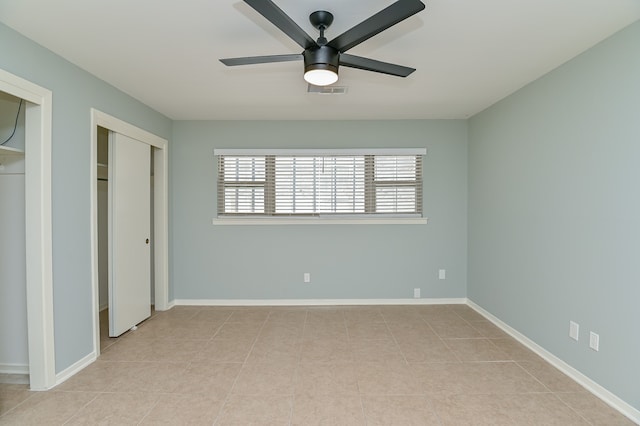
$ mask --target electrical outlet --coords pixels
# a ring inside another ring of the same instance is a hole
[[[444,269],[439,269],[438,276],[439,279],[441,280],[445,280],[446,278],[446,270]]]
[[[570,321],[570,325],[569,336],[573,339],[577,341],[579,340],[579,324],[573,321]]]
[[[414,298],[420,298],[421,296],[420,297],[421,289],[419,288],[414,288]]]
[[[311,277],[310,273],[304,273],[303,277],[304,281],[304,283],[310,283],[311,281]]]
[[[595,351],[599,351],[599,335],[591,331],[590,334],[590,338],[589,347]]]

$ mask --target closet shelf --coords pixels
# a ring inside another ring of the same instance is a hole
[[[0,145],[0,154],[24,154],[24,150],[16,148],[5,146]]]

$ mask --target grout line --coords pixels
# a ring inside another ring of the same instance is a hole
[[[160,402],[160,396],[158,393],[158,395],[155,402],[152,406],[147,412],[140,420],[137,424],[138,425],[142,424],[144,421],[149,415],[156,407]]]
[[[94,401],[95,401],[102,392],[97,392],[92,399],[85,404],[73,413],[67,420],[62,423],[63,425],[67,425],[73,418],[77,416],[80,411],[87,407]],[[84,393],[82,394],[86,393],[88,392],[82,392]]]
[[[553,396],[557,399],[564,405],[567,407],[581,418],[590,425],[594,424],[577,410],[564,401],[564,400],[557,395],[557,392],[552,392]]]
[[[222,404],[213,424],[216,425],[221,416],[224,411],[224,409],[233,393],[233,390],[243,370],[250,355],[254,348],[259,336],[263,329],[268,319],[271,314],[270,310],[269,313],[265,319],[264,319],[259,331],[254,338],[251,347],[247,353],[243,361],[239,371],[230,387],[228,392],[223,403]],[[238,312],[238,310],[233,310],[231,315],[230,315],[225,323],[227,323],[229,318],[231,318],[235,312]]]

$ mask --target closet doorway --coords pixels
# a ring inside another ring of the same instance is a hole
[[[92,109],[92,128],[93,132],[92,157],[95,161],[92,168],[93,179],[92,258],[94,301],[94,349],[96,357],[101,353],[101,346],[109,345],[110,338],[119,336],[150,316],[152,304],[158,310],[166,310],[168,306],[167,261],[167,157],[165,140],[101,112]]]
[[[25,208],[25,133],[24,100],[4,92],[0,91],[0,383],[29,383],[28,377],[29,371],[26,285]]]
[[[0,91],[24,100],[25,114],[24,130],[25,134],[25,162],[24,166],[26,281],[29,381],[31,390],[47,390],[56,384],[53,321],[52,249],[51,204],[51,147],[52,91],[0,69]]]
[[[101,350],[105,349],[104,343],[107,337],[118,337],[150,316],[153,301],[151,297],[151,250],[153,243],[151,232],[151,219],[153,210],[151,202],[151,165],[150,146],[144,143],[98,126],[98,213],[99,301],[100,311],[108,310],[106,314],[100,314]],[[109,326],[105,327],[105,318]]]

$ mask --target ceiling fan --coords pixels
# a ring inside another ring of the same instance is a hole
[[[224,65],[231,66],[304,60],[304,78],[308,83],[319,86],[323,86],[335,83],[338,79],[338,69],[340,65],[348,67],[403,77],[410,75],[416,69],[348,54],[345,52],[379,33],[421,11],[426,7],[420,0],[399,0],[328,42],[323,34],[333,21],[333,15],[326,11],[314,11],[309,17],[311,24],[321,32],[319,38],[315,41],[295,23],[292,19],[270,0],[243,0],[250,6],[272,23],[304,49],[303,53],[219,59]]]

